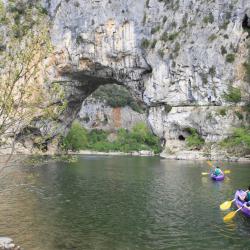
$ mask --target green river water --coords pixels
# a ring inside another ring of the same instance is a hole
[[[234,191],[238,188],[246,188],[250,183],[250,164],[228,163],[226,168],[232,171],[223,182],[212,182],[208,176],[202,177],[201,172],[210,170],[205,162],[179,161],[171,161],[155,157],[94,156],[81,156],[77,162],[72,163],[54,162],[36,167],[21,166],[8,169],[6,177],[1,179],[0,186],[0,235],[10,237],[25,250],[96,250],[173,249],[250,249],[250,221],[240,213],[229,223],[225,224],[222,219],[226,212],[219,211],[219,204],[226,200],[233,198]]]

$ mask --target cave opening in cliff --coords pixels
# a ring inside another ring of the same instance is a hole
[[[249,18],[247,14],[245,14],[245,15],[242,22],[242,28],[246,31],[248,32],[248,37],[250,34],[250,16]]]
[[[185,141],[185,137],[183,135],[179,135],[178,139],[181,141]]]

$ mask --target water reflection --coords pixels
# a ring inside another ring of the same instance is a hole
[[[13,169],[0,185],[2,190],[0,197],[3,202],[0,205],[0,233],[14,238],[16,242],[28,250],[97,249],[237,249],[243,249],[250,244],[248,237],[250,232],[250,221],[239,213],[234,220],[227,224],[223,223],[222,219],[226,212],[221,212],[218,205],[231,198],[236,188],[248,186],[250,168],[245,164],[236,164],[232,166],[230,178],[222,182],[212,182],[208,176],[201,176],[201,172],[209,171],[206,163],[200,162],[169,161],[155,157],[144,158],[136,157],[106,157],[86,156],[73,163],[56,162],[34,168],[24,166]]]

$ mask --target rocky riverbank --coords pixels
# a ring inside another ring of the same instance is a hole
[[[198,151],[194,151],[184,150],[186,151],[181,151],[177,153],[173,154],[170,154],[166,152],[163,152],[159,155],[163,158],[177,160],[208,160],[219,161],[238,162],[250,162],[250,155],[245,157],[242,157],[230,156],[226,154],[222,153],[215,153],[210,155],[209,157],[205,156],[204,157],[204,152]]]
[[[188,160],[201,161],[210,160],[217,161],[240,162],[250,162],[250,155],[245,157],[241,157],[231,156],[224,153],[226,152],[214,152],[208,156],[202,151],[185,150],[174,153],[175,154],[164,151],[159,154],[155,154],[154,152],[145,150],[129,152],[129,153],[113,151],[114,152],[105,152],[86,150],[81,150],[76,152],[70,151],[66,154],[61,152],[46,152],[36,151],[36,153],[32,153],[28,151],[21,152],[21,151],[13,153],[13,157],[20,156],[26,156],[24,157],[31,156],[55,156],[76,155],[94,155],[98,156],[102,155],[107,156],[140,156],[142,157],[159,156],[162,158],[174,160]],[[0,156],[6,157],[10,154],[0,154]]]
[[[111,152],[102,152],[86,150],[81,150],[77,152],[68,152],[69,154],[74,155],[107,155],[120,156],[124,155],[137,156],[154,156],[158,155],[151,151],[143,150],[139,151],[135,151],[127,153],[123,152],[115,152],[117,151]]]
[[[21,250],[20,246],[14,244],[13,240],[11,238],[7,237],[0,237],[0,250]]]

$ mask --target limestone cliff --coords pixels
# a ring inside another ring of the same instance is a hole
[[[185,138],[190,135],[189,128],[195,129],[205,142],[210,145],[210,149],[204,148],[195,157],[222,157],[215,155],[212,144],[221,140],[232,134],[232,128],[249,124],[249,116],[244,108],[249,102],[250,85],[246,66],[249,61],[250,0],[135,0],[44,0],[40,1],[47,10],[51,20],[50,34],[53,50],[46,62],[47,68],[46,77],[48,85],[56,82],[63,86],[68,104],[68,108],[60,122],[64,129],[79,115],[84,117],[83,110],[78,114],[86,98],[101,85],[108,84],[118,84],[126,86],[138,101],[144,102],[147,107],[147,119],[154,133],[165,142],[165,157],[187,158]],[[238,99],[230,98],[231,91],[239,91]]]

